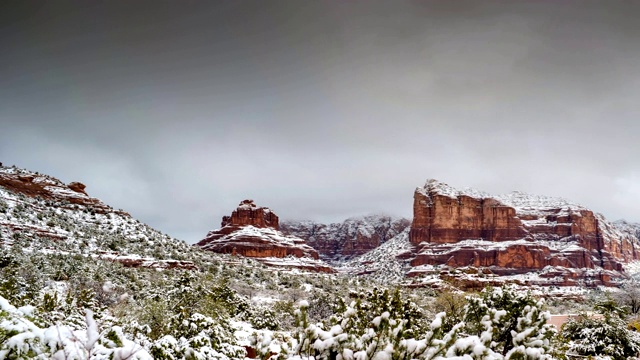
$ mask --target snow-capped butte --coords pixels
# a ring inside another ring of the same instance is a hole
[[[319,259],[318,252],[306,243],[303,239],[290,235],[285,235],[279,231],[279,220],[276,214],[268,208],[256,206],[252,200],[243,200],[230,216],[224,216],[222,222],[222,228],[210,231],[205,238],[196,244],[203,249],[220,253],[225,253],[255,258],[269,265],[274,265],[298,267],[326,272],[333,272],[331,268]],[[289,257],[299,258],[295,261],[288,261],[278,260]],[[305,263],[301,266],[297,266],[301,261]]]
[[[458,190],[436,180],[428,180],[424,186],[416,189],[414,196],[414,217],[410,234],[410,241],[416,248],[416,256],[410,263],[419,269],[425,265],[438,266],[487,268],[493,275],[504,275],[544,271],[547,279],[540,282],[557,285],[592,284],[611,285],[624,276],[622,263],[639,259],[640,254],[637,250],[640,244],[636,236],[608,221],[602,216],[586,208],[563,199],[514,192],[506,195],[494,196],[472,189]],[[411,276],[421,272],[413,270]]]

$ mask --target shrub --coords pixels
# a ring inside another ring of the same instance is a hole
[[[624,312],[610,299],[596,305],[596,309],[600,311],[602,317],[598,318],[584,314],[576,319],[572,319],[564,325],[561,332],[562,336],[571,341],[570,347],[570,351],[579,355],[586,356],[608,356],[615,360],[620,360],[637,356],[640,352],[640,339],[637,333],[627,329],[627,325],[622,318]]]

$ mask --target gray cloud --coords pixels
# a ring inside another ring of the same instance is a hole
[[[110,1],[69,6],[47,2],[38,8],[29,4],[5,2],[0,7],[0,122],[0,161],[48,173],[67,181],[79,180],[87,183],[89,193],[174,236],[195,242],[246,197],[272,208],[282,217],[334,221],[353,215],[381,212],[411,217],[412,191],[427,178],[437,178],[458,187],[471,186],[497,194],[515,190],[570,198],[610,217],[640,221],[638,153],[640,76],[640,5],[634,2],[439,2],[303,2],[299,1],[187,3]]]

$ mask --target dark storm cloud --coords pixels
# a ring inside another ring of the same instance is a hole
[[[497,194],[515,190],[570,198],[610,217],[640,221],[640,186],[638,100],[640,93],[640,5],[636,2],[491,2],[487,1],[365,2],[242,1],[216,2],[142,2],[112,1],[83,3],[3,2],[0,6],[0,161],[87,183],[89,193],[170,234],[195,242],[245,197],[271,207],[282,217],[330,221],[378,211],[410,217],[413,189],[432,177],[460,187],[471,186]]]

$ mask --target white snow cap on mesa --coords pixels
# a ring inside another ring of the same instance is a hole
[[[435,179],[428,179],[425,184],[423,188],[417,188],[417,191],[427,196],[430,194],[436,194],[449,197],[454,199],[460,196],[467,196],[475,198],[487,198],[492,196],[487,193],[471,188],[466,188],[459,190],[445,183]]]
[[[252,199],[247,199],[242,201],[241,201],[238,206],[238,209],[247,210],[256,209],[257,207],[257,206]]]
[[[536,211],[548,209],[576,210],[589,210],[585,207],[567,200],[563,198],[529,194],[519,191],[514,191],[500,195],[493,195],[471,188],[466,188],[459,190],[435,179],[428,179],[423,188],[417,188],[417,191],[427,196],[435,194],[449,197],[455,199],[462,195],[480,199],[492,198],[500,202],[505,205],[515,208],[520,213],[532,213]]]
[[[270,213],[271,209],[267,207],[258,207],[254,202],[255,201],[251,199],[247,199],[245,200],[244,200],[239,204],[237,209],[244,210],[256,210],[259,208],[265,213]]]
[[[588,210],[586,207],[572,202],[563,198],[529,194],[518,191],[514,191],[507,194],[496,196],[497,199],[509,206],[513,207],[522,211],[534,209],[541,209]]]

